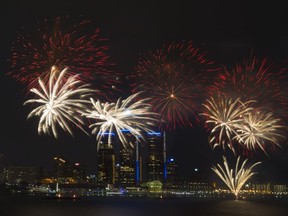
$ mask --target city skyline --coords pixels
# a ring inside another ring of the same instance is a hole
[[[124,130],[123,133],[127,140],[132,146],[125,147],[121,145],[121,141],[113,132],[110,145],[108,145],[108,134],[104,135],[102,140],[99,144],[96,157],[97,159],[96,163],[91,167],[87,167],[89,172],[88,174],[94,175],[97,174],[98,167],[99,161],[99,151],[107,146],[113,150],[113,155],[115,155],[114,163],[115,167],[123,162],[121,159],[123,157],[121,151],[127,152],[133,151],[133,157],[135,161],[135,167],[138,159],[141,158],[145,170],[149,169],[147,166],[148,164],[149,150],[151,143],[154,143],[152,148],[152,152],[154,152],[153,158],[157,158],[163,162],[160,163],[166,163],[173,161],[177,163],[177,162],[170,148],[167,155],[167,139],[166,132],[159,132],[161,131],[153,132],[147,132],[146,134],[142,134],[145,136],[143,143],[138,142],[128,130]],[[62,153],[56,154],[51,158],[50,157],[49,165],[45,164],[31,164],[23,163],[25,164],[17,163],[7,164],[8,160],[5,156],[5,154],[1,153],[1,161],[2,166],[34,166],[39,167],[49,172],[53,172],[54,166],[54,159],[58,157],[62,158],[70,164],[80,163],[86,166],[81,159],[77,160],[73,159],[73,160]],[[164,164],[162,164],[163,170],[161,168],[161,175],[165,176]],[[192,171],[199,170],[199,167],[195,167]],[[136,167],[135,169],[135,176],[136,174]],[[145,171],[147,176],[147,171]]]
[[[124,75],[122,78],[123,92],[114,94],[123,97],[129,94],[130,84],[129,74],[135,70],[139,54],[160,48],[163,44],[173,41],[191,40],[202,47],[204,51],[218,63],[230,67],[250,56],[251,51],[260,57],[266,57],[279,64],[288,59],[288,33],[285,29],[285,21],[287,17],[283,5],[257,4],[252,2],[249,7],[243,3],[233,4],[228,2],[221,4],[209,2],[210,7],[202,3],[167,2],[163,4],[159,1],[149,4],[149,2],[141,2],[137,3],[116,1],[98,2],[87,1],[87,5],[67,2],[52,2],[40,4],[35,1],[21,2],[14,1],[5,3],[5,12],[1,14],[1,27],[6,30],[2,33],[1,48],[1,92],[5,103],[1,107],[3,115],[4,128],[1,133],[0,152],[4,154],[8,164],[25,165],[41,164],[47,167],[51,166],[49,160],[56,155],[62,155],[74,161],[81,161],[91,167],[96,163],[97,147],[97,142],[94,136],[88,137],[79,130],[75,130],[74,137],[61,131],[57,140],[49,136],[37,135],[37,121],[26,121],[27,116],[30,111],[29,107],[23,106],[26,95],[24,86],[5,74],[10,70],[7,59],[11,57],[11,48],[16,39],[16,34],[23,27],[25,32],[32,35],[36,32],[33,28],[35,24],[45,19],[52,19],[56,17],[69,15],[72,20],[77,21],[80,16],[92,20],[93,25],[100,28],[100,32],[103,37],[108,38],[109,50],[109,55],[115,64],[116,71]],[[181,174],[189,177],[195,168],[206,170],[212,173],[210,167],[222,159],[222,150],[218,149],[212,150],[208,142],[208,133],[201,124],[188,128],[178,128],[173,131],[167,131],[167,155],[173,156],[181,168]],[[287,143],[284,143],[281,148],[272,151],[268,157],[259,151],[250,159],[264,162],[257,168],[259,177],[263,179],[268,175],[273,181],[288,182],[288,174],[284,172],[288,167],[288,159]],[[224,151],[232,158],[234,156],[228,151]],[[94,168],[90,168],[92,172]]]

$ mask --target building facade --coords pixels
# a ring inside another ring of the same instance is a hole
[[[115,183],[116,172],[115,171],[115,164],[116,162],[115,157],[115,153],[113,148],[112,145],[108,145],[107,143],[101,143],[99,147],[98,154],[98,168],[97,181],[99,186],[107,187],[109,185],[114,185]]]
[[[150,181],[158,180],[163,182],[164,180],[164,165],[163,144],[163,138],[162,133],[158,132],[154,132],[152,133],[147,133],[147,145],[148,149],[147,162],[147,180]]]
[[[40,167],[24,166],[8,166],[7,168],[6,175],[7,183],[10,184],[20,184],[24,182],[30,184],[36,184],[39,182],[40,176]]]
[[[123,148],[120,150],[119,165],[120,163],[119,180],[119,185],[122,187],[132,186],[135,185],[136,179],[135,167],[136,163],[135,158],[135,149],[131,148]]]
[[[171,158],[167,160],[166,165],[166,175],[165,186],[170,187],[174,187],[177,183],[177,175],[178,177],[177,173],[178,167],[176,161],[172,158]]]

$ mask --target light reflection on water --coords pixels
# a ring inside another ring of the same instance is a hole
[[[3,216],[73,216],[145,216],[200,216],[262,216],[288,216],[288,200],[260,200],[256,201],[238,200],[225,200],[183,199],[178,198],[170,199],[129,198],[120,197],[102,198],[86,198],[78,200],[49,200],[33,197],[35,198],[19,197],[9,198],[0,197],[0,215]]]

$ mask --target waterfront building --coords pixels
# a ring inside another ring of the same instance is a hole
[[[57,181],[59,183],[64,184],[67,178],[71,177],[71,166],[69,162],[62,156],[57,156],[55,157],[54,158],[54,177]]]
[[[172,158],[171,158],[167,160],[166,165],[166,177],[165,186],[169,188],[172,187],[174,187],[177,182],[177,169],[178,167],[176,161]]]
[[[118,183],[119,183],[121,187],[130,187],[135,185],[139,185],[140,182],[142,182],[142,153],[143,155],[142,149],[139,142],[134,135],[131,134],[129,130],[122,130],[122,134],[124,135],[127,142],[124,146],[119,140],[119,146],[121,146],[119,152],[119,174]]]
[[[48,176],[44,175],[48,178],[42,179],[47,182],[49,181],[56,181],[60,184],[71,184],[82,183],[86,183],[87,179],[86,172],[86,165],[82,164],[78,162],[72,163],[64,158],[63,156],[56,156],[53,158],[54,164],[54,169],[53,171],[54,175],[51,180],[49,180]]]
[[[205,182],[188,182],[188,189],[189,191],[200,192],[205,192],[212,191],[212,186],[209,184]]]
[[[162,192],[163,187],[163,183],[161,181],[157,180],[155,180],[147,182],[147,187],[149,192],[155,193],[159,193]]]
[[[85,183],[87,182],[86,169],[86,165],[82,164],[78,162],[75,162],[73,166],[71,172],[72,170],[72,175],[71,177],[76,180],[77,183]]]
[[[151,133],[147,133],[147,145],[148,149],[147,164],[147,180],[150,181],[158,180],[160,181],[164,181],[164,172],[165,174],[164,167],[163,144],[163,137],[161,132],[155,132]]]
[[[113,187],[115,183],[116,172],[115,171],[115,153],[113,148],[112,145],[107,145],[109,144],[105,142],[101,142],[99,147],[98,154],[98,173],[97,177],[98,183],[99,185],[105,187],[110,186],[111,188],[111,184]]]
[[[277,194],[277,193],[281,194],[282,193],[287,193],[288,192],[287,187],[287,185],[280,184],[277,184],[273,185],[273,192]]]
[[[20,184],[24,182],[30,184],[37,184],[40,178],[40,167],[30,166],[15,166],[9,165],[7,168],[6,175],[7,183],[10,184]]]
[[[135,181],[136,185],[139,185],[143,180],[143,168],[142,163],[143,165],[142,155],[140,153],[140,145],[138,141],[137,140],[135,147],[135,156],[136,154],[135,159]]]
[[[135,176],[136,178],[135,171],[135,164],[136,166],[135,157],[135,150],[131,148],[122,148],[120,151],[120,158],[119,156],[120,162],[119,183],[121,187],[133,186],[135,183]]]
[[[253,192],[257,194],[257,193],[260,194],[271,194],[272,190],[271,185],[270,183],[254,183],[256,184],[251,184],[250,187]]]

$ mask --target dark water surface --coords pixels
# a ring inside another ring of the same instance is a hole
[[[182,198],[154,199],[150,198],[112,197],[99,197],[83,198],[79,200],[52,200],[35,197],[9,196],[0,196],[0,216],[75,216],[200,216],[198,215],[212,216],[288,216],[288,200],[255,200],[251,201],[243,200],[222,200]]]

